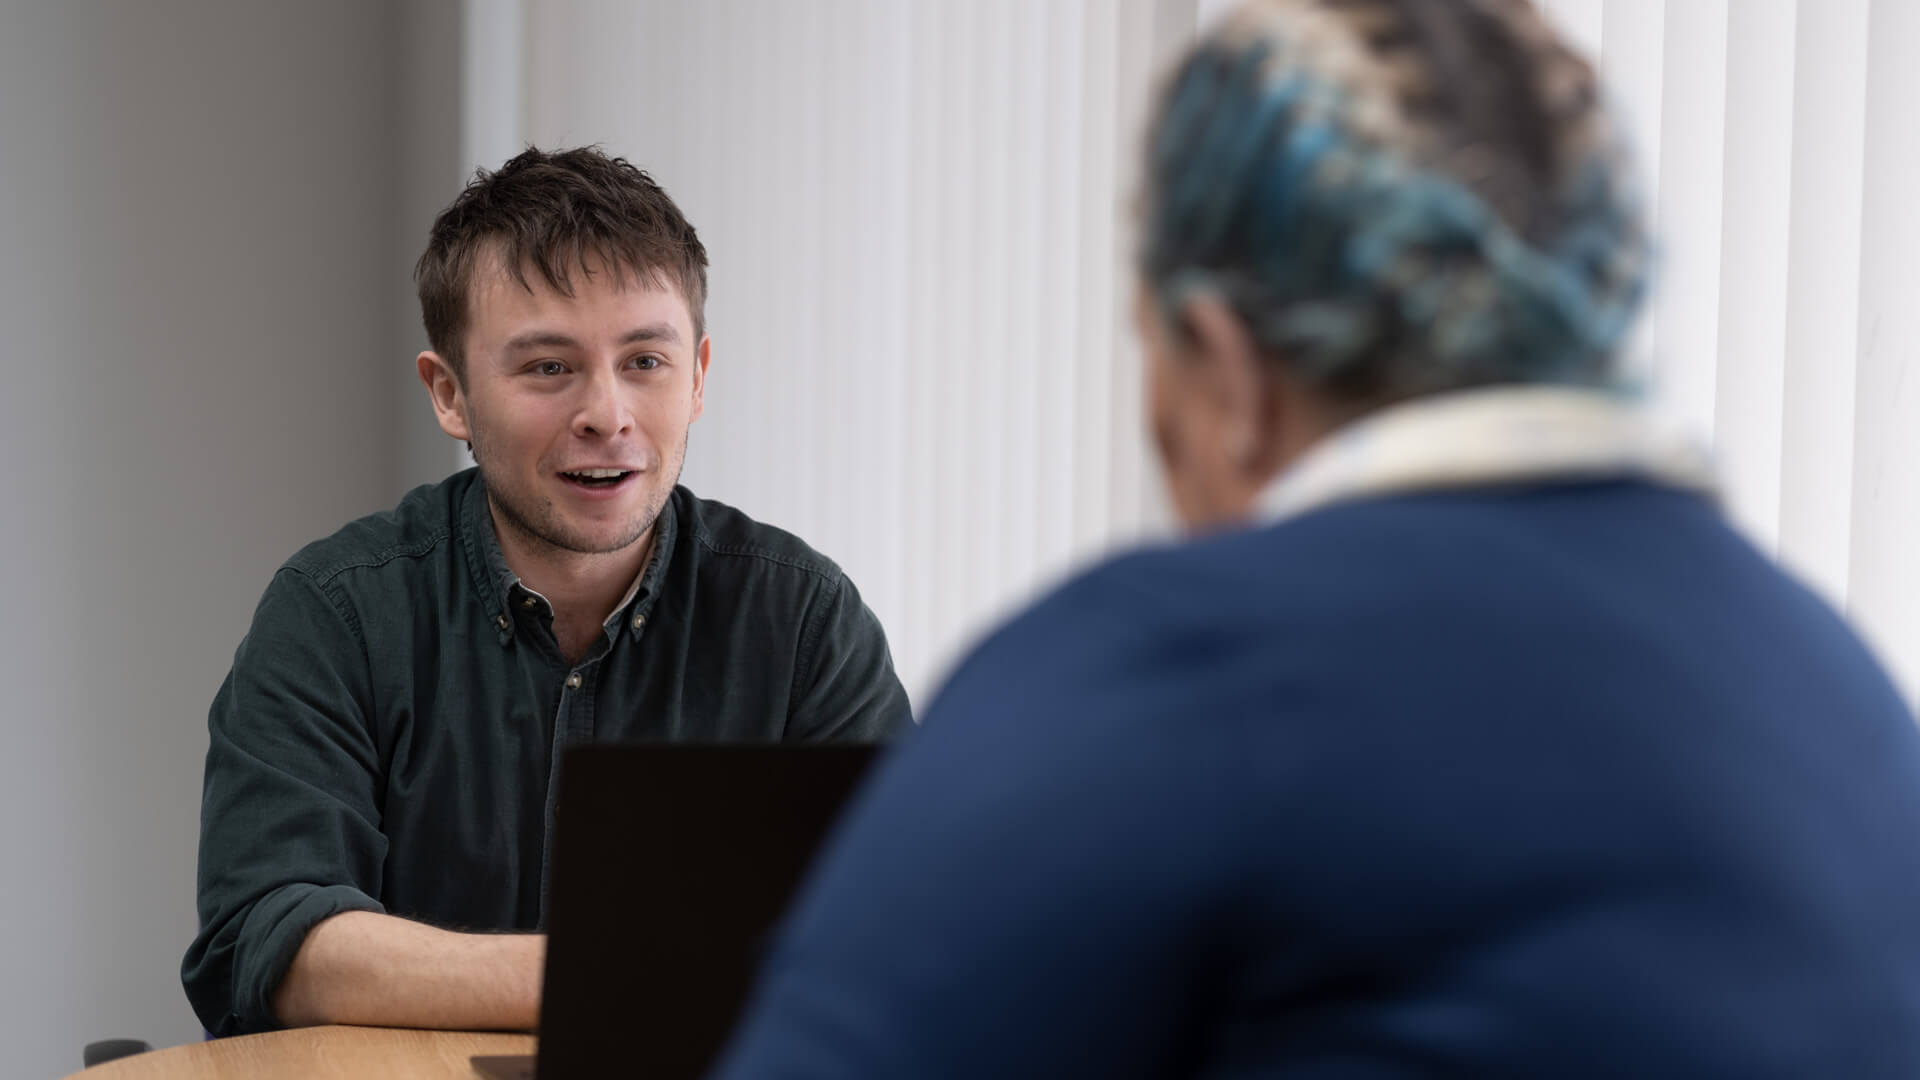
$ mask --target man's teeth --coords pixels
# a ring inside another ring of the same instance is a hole
[[[591,469],[572,472],[567,475],[588,479],[609,479],[621,477],[627,474],[628,470],[616,469]]]

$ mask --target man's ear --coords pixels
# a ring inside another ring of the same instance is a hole
[[[689,421],[697,419],[702,415],[704,407],[704,387],[711,356],[711,336],[703,336],[697,346],[694,374],[692,409]]]
[[[418,375],[429,394],[438,424],[447,435],[462,442],[470,442],[472,437],[467,418],[462,387],[449,361],[441,355],[430,350],[419,353],[416,362]]]
[[[1267,386],[1261,354],[1243,320],[1221,297],[1207,291],[1192,294],[1180,305],[1180,321],[1188,337],[1187,348],[1191,361],[1186,377],[1195,378],[1208,392],[1228,455],[1234,464],[1246,468],[1254,463],[1273,436],[1268,430]]]

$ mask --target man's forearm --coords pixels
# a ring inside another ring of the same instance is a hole
[[[545,946],[544,935],[454,933],[391,916],[367,912],[346,912],[322,921],[308,933],[274,996],[276,1018],[285,1025],[342,1024],[470,1030],[532,1030],[537,1025]]]

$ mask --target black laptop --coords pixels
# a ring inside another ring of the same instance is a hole
[[[617,1074],[656,1080],[696,1080],[715,1062],[747,996],[768,938],[824,835],[876,754],[874,746],[709,745],[585,745],[570,749],[563,762],[549,884],[548,937],[537,1057],[475,1057],[475,1070],[495,1080],[566,1080]]]

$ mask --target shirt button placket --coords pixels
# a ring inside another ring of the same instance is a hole
[[[569,673],[565,681],[567,690],[564,714],[568,741],[576,743],[592,740],[593,724],[591,713],[584,696],[579,693],[584,683],[584,674],[579,668]]]

